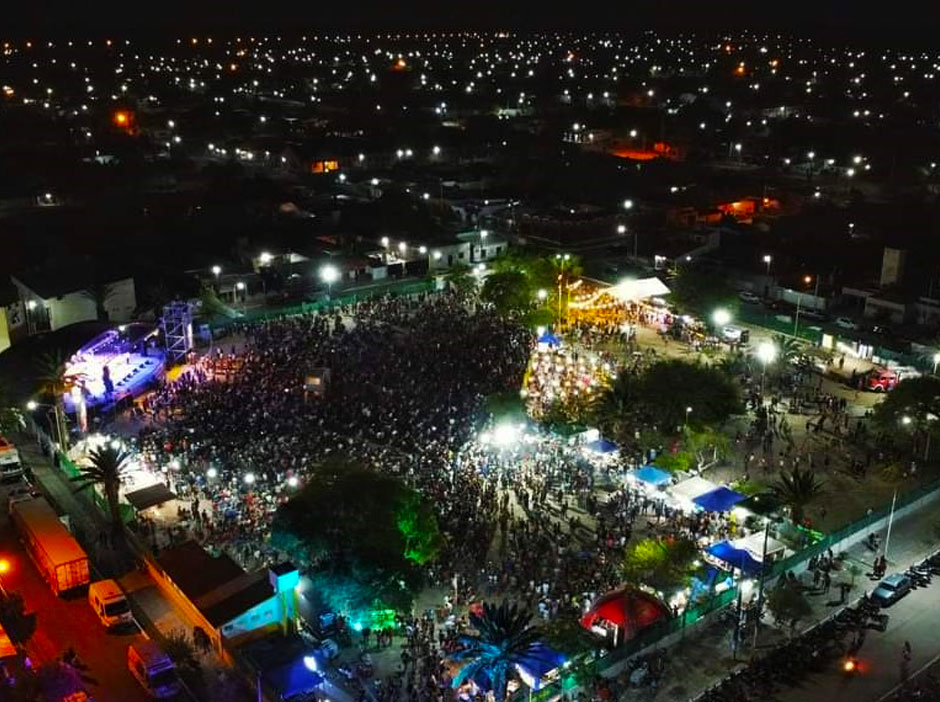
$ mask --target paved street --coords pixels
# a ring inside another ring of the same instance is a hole
[[[106,632],[81,592],[67,599],[55,596],[37,571],[18,538],[6,508],[6,488],[1,488],[2,508],[0,512],[0,551],[11,563],[11,570],[4,578],[3,583],[8,592],[18,592],[23,595],[28,611],[37,612],[37,630],[27,647],[28,653],[37,665],[57,659],[70,645],[74,648],[79,658],[88,668],[85,674],[88,690],[98,702],[130,702],[147,699],[146,694],[126,669],[126,647],[133,638],[133,632],[120,634]]]

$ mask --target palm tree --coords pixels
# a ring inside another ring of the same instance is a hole
[[[21,411],[15,407],[6,388],[0,383],[0,434],[10,434],[19,431],[25,427],[24,419]]]
[[[96,316],[98,321],[109,322],[109,313],[107,310],[107,303],[114,297],[117,292],[116,286],[110,283],[96,282],[81,293],[85,298],[94,302],[96,310]]]
[[[590,410],[594,421],[600,429],[613,439],[622,442],[632,440],[635,415],[638,405],[637,379],[629,373],[624,372],[619,374],[611,384],[594,398]]]
[[[772,341],[777,350],[777,357],[782,363],[787,364],[799,357],[802,352],[801,344],[797,339],[783,334],[775,334]]]
[[[52,395],[54,403],[58,436],[57,440],[63,450],[68,450],[68,434],[63,400],[63,396],[74,388],[81,386],[85,379],[85,374],[69,373],[67,365],[60,350],[41,355],[37,362],[38,378],[42,392]]]
[[[539,632],[530,623],[532,613],[505,602],[498,606],[484,602],[482,615],[471,613],[470,620],[473,627],[478,633],[474,635],[462,635],[459,639],[462,649],[453,655],[453,659],[459,661],[469,661],[454,678],[453,686],[458,687],[469,679],[489,678],[497,702],[505,701],[508,682],[518,665],[522,664],[534,651]]]
[[[774,496],[790,509],[791,522],[795,525],[802,524],[805,507],[820,496],[824,488],[824,484],[816,478],[815,474],[812,470],[795,467],[790,471],[781,472],[779,479],[770,487]]]
[[[119,491],[123,480],[129,468],[130,453],[119,447],[112,444],[107,445],[91,450],[88,455],[89,465],[79,466],[80,474],[70,479],[79,484],[75,491],[79,492],[95,485],[102,485],[107,501],[113,529],[116,534],[121,532],[123,528],[119,507]]]

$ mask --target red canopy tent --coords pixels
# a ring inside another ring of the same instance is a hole
[[[659,621],[669,618],[671,614],[669,608],[655,596],[639,589],[628,587],[605,593],[595,601],[589,610],[581,619],[582,626],[589,630],[597,624],[606,623],[617,627],[631,635]]]

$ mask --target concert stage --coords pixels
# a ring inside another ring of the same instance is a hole
[[[85,408],[105,406],[129,397],[135,397],[143,393],[151,384],[162,376],[165,370],[165,355],[163,349],[156,346],[155,341],[158,331],[152,325],[132,324],[107,331],[95,337],[76,352],[66,363],[66,377],[74,378],[76,387],[64,396],[66,411],[73,412],[77,411],[83,397]]]

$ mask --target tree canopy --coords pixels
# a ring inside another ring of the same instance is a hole
[[[879,426],[890,434],[895,434],[898,429],[936,432],[940,430],[938,419],[940,415],[940,378],[932,376],[923,376],[904,380],[874,409],[874,420]]]
[[[406,609],[422,581],[420,567],[436,558],[441,541],[435,514],[426,500],[396,477],[382,474],[360,465],[336,461],[318,466],[300,492],[277,510],[272,527],[271,543],[303,563],[311,564],[325,587],[324,597],[332,606],[344,609],[366,609],[378,604]]]
[[[621,442],[632,443],[634,431],[652,425],[667,433],[673,433],[682,426],[705,427],[720,424],[742,409],[738,388],[730,378],[719,369],[700,364],[677,360],[664,360],[653,364],[640,374],[621,373],[607,389],[599,394],[594,403],[594,419],[605,433]],[[691,450],[697,451],[703,447],[696,444]]]
[[[689,539],[665,539],[647,538],[632,545],[625,554],[622,566],[623,577],[628,583],[647,586],[659,591],[671,590],[685,585],[695,567],[695,562],[699,554],[696,544]]]
[[[508,270],[503,272],[494,272],[485,278],[480,295],[482,300],[493,305],[497,312],[501,314],[511,314],[523,312],[532,307],[535,297],[535,293],[528,277],[523,273],[519,271]]]
[[[706,269],[695,266],[683,266],[677,276],[670,282],[671,298],[681,309],[694,311],[707,317],[711,315],[715,309],[723,308],[733,312],[738,309],[738,296],[728,277],[719,271]]]
[[[812,470],[795,467],[792,470],[781,472],[779,478],[771,487],[772,494],[784,505],[790,509],[791,519],[794,524],[801,524],[804,518],[805,508],[820,496],[824,488],[823,483],[817,479],[815,474]]]

